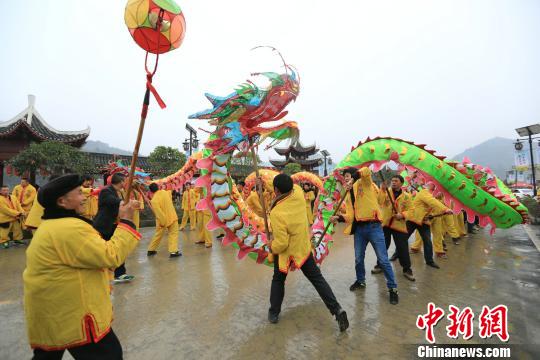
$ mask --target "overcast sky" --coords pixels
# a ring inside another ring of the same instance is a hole
[[[280,49],[287,62],[297,67],[301,76],[301,91],[296,103],[290,106],[288,119],[297,121],[301,129],[301,140],[306,144],[315,142],[330,152],[335,160],[340,160],[357,141],[368,136],[393,136],[428,144],[442,154],[450,156],[495,136],[515,137],[514,128],[540,121],[540,0],[365,1],[307,1],[291,0],[249,1],[188,0],[179,2],[188,24],[184,44],[178,49],[162,56],[154,83],[168,106],[163,111],[153,102],[149,115],[141,149],[147,155],[156,145],[179,146],[187,134],[184,128],[188,115],[209,107],[203,92],[225,95],[255,71],[279,71],[279,59],[268,50],[250,51],[253,46],[270,44]],[[0,2],[2,48],[0,72],[0,121],[8,121],[26,106],[28,93],[36,94],[38,110],[51,125],[60,130],[78,130],[91,126],[91,139],[129,150],[133,148],[139,122],[140,106],[144,91],[144,53],[132,40],[123,21],[125,0],[18,0]],[[209,128],[204,122],[191,120],[190,125]]]

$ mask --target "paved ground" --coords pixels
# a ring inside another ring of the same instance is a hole
[[[271,269],[247,259],[237,261],[234,249],[217,244],[211,250],[195,244],[195,233],[182,233],[183,258],[170,260],[167,256],[165,240],[156,258],[146,258],[146,247],[154,229],[145,229],[141,246],[127,259],[128,272],[136,276],[134,283],[115,285],[114,290],[115,319],[113,326],[123,345],[125,359],[308,359],[340,359],[351,358],[404,359],[414,357],[415,348],[407,345],[425,343],[424,334],[414,326],[417,315],[425,313],[429,300],[446,309],[449,304],[472,307],[478,318],[482,305],[506,304],[509,309],[510,344],[515,344],[513,358],[540,358],[540,314],[538,310],[540,303],[540,255],[521,226],[508,230],[500,230],[493,238],[482,232],[465,239],[460,246],[449,245],[449,260],[440,260],[441,270],[426,268],[421,254],[411,255],[417,281],[413,283],[406,280],[398,269],[400,305],[389,305],[383,275],[367,275],[367,290],[351,294],[348,288],[354,277],[352,239],[338,235],[330,254],[323,266],[323,272],[349,316],[351,327],[346,333],[340,334],[334,321],[307,280],[299,273],[292,273],[287,280],[286,296],[280,322],[275,326],[266,321],[271,273]],[[0,359],[26,359],[31,357],[26,337],[22,309],[22,273],[25,261],[24,247],[0,250]],[[435,332],[439,343],[465,343],[446,338],[445,321],[441,321]],[[368,250],[367,261],[368,270],[375,264],[374,250]],[[487,343],[476,335],[468,343]],[[497,338],[487,342],[500,344]]]

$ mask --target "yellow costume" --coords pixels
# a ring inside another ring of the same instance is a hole
[[[31,229],[33,233],[37,228],[38,228],[42,221],[42,217],[44,212],[44,208],[41,205],[37,199],[34,202],[32,207],[26,219],[25,224],[26,227]]]
[[[95,190],[92,188],[86,188],[81,186],[81,188],[83,195],[84,195],[86,200],[85,199],[84,211],[81,215],[86,218],[90,220],[92,220],[97,213],[98,209],[98,197],[91,193]]]
[[[183,230],[186,226],[189,217],[190,225],[190,229],[194,230],[196,226],[196,205],[198,201],[198,195],[195,189],[190,189],[183,192],[182,198],[182,206],[183,214],[181,223],[180,230]]]
[[[110,241],[105,241],[89,223],[76,218],[63,218],[46,220],[42,222],[26,252],[27,266],[23,273],[24,289],[24,302],[27,330],[31,346],[49,350],[57,350],[101,340],[110,330],[113,314],[110,292],[110,272],[106,269],[113,269],[121,265],[132,250],[137,246],[140,234],[124,223],[120,223]]]
[[[160,243],[166,229],[168,233],[168,250],[170,254],[178,251],[178,236],[179,232],[178,225],[178,217],[172,201],[172,192],[165,190],[159,190],[155,192],[151,201],[152,209],[155,215],[156,221],[156,231],[148,247],[148,251],[156,251]]]
[[[13,234],[13,240],[23,240],[23,235],[22,230],[20,224],[19,216],[24,213],[24,210],[16,197],[13,195],[6,197],[0,195],[0,243],[4,243],[9,241],[9,233],[12,232]]]
[[[211,221],[211,213],[207,209],[203,211],[197,211],[197,219],[198,239],[199,239],[196,243],[204,243],[206,247],[212,247],[212,238],[210,232],[207,228],[207,224]]]
[[[309,192],[304,192],[305,203],[308,220],[309,225],[313,224],[313,217],[314,219],[313,213],[312,206],[312,202],[315,198],[315,195],[313,191],[307,191]]]
[[[454,225],[460,237],[463,236],[467,235],[467,231],[465,225],[464,217],[464,213],[463,212],[459,212],[458,214],[453,214],[454,220]]]
[[[351,196],[347,196],[345,200],[346,210],[343,216],[347,224],[351,224],[354,220],[359,221],[382,221],[382,213],[379,205],[383,202],[384,198],[380,193],[378,187],[373,182],[371,176],[371,169],[364,167],[359,170],[360,175],[360,179],[355,182],[353,186],[354,202],[354,209]]]
[[[13,188],[13,195],[17,198],[25,212],[27,213],[29,212],[36,197],[37,193],[36,189],[30,184],[24,187],[19,184]]]
[[[250,209],[252,211],[260,217],[263,218],[264,214],[260,200],[259,195],[257,191],[252,191],[248,197],[246,203]],[[273,195],[269,192],[265,190],[263,194],[265,205],[266,210],[269,211],[272,200]]]
[[[435,253],[439,254],[444,253],[442,242],[444,235],[439,236],[439,231],[444,231],[444,227],[443,218],[449,215],[435,217],[431,221],[427,219],[429,215],[438,215],[443,213],[449,209],[440,201],[433,196],[430,191],[426,189],[422,189],[414,198],[411,209],[405,213],[406,219],[420,225],[424,223],[431,223],[432,240]],[[415,242],[411,246],[411,251],[418,252],[422,244],[422,240],[417,231]],[[433,228],[433,224],[435,224],[435,229]]]
[[[413,202],[410,194],[404,190],[403,190],[396,200],[394,197],[394,193],[392,189],[384,190],[380,189],[380,197],[382,200],[381,204],[382,220],[382,226],[404,233],[407,233],[406,223],[404,219],[397,219],[392,215],[396,214],[394,207],[397,209],[397,213],[404,215],[404,212],[408,210]],[[388,193],[390,193],[390,198],[388,197]],[[394,206],[391,204],[394,203]]]
[[[271,249],[273,254],[279,255],[279,270],[284,273],[287,273],[292,261],[296,268],[300,268],[309,257],[311,253],[311,249],[310,236],[308,226],[307,217],[298,214],[298,208],[305,208],[305,201],[303,191],[298,185],[294,185],[293,189],[282,198],[276,200],[273,207],[270,212],[270,217],[272,225],[273,239]]]
[[[422,189],[415,197],[409,210],[405,212],[406,220],[413,222],[421,226],[424,223],[428,223],[427,217],[430,215],[438,215],[443,213],[449,209],[442,203],[433,197],[430,191],[426,189]]]

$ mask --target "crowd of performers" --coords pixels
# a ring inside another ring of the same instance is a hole
[[[109,177],[106,186],[99,189],[93,188],[93,177],[70,174],[53,178],[38,191],[25,178],[12,190],[3,185],[0,194],[0,241],[3,248],[10,248],[10,234],[15,247],[23,244],[23,229],[30,229],[34,235],[27,250],[27,266],[23,274],[24,284],[26,324],[35,359],[60,359],[66,349],[76,358],[120,359],[123,349],[111,328],[112,310],[110,281],[117,283],[132,281],[134,277],[126,272],[125,259],[137,246],[140,239],[140,213],[147,204],[155,216],[155,231],[147,250],[148,258],[156,254],[163,236],[167,233],[168,243],[167,248],[170,258],[181,257],[178,244],[180,231],[197,231],[197,243],[212,248],[212,236],[207,227],[211,217],[209,210],[197,211],[197,204],[203,197],[202,190],[186,182],[181,197],[182,219],[179,223],[172,192],[159,188],[156,183],[150,183],[147,189],[136,184],[128,202],[125,198],[126,180],[122,174],[116,173]],[[454,246],[473,229],[466,229],[463,214],[454,214],[444,199],[434,197],[429,185],[422,189],[405,187],[403,177],[396,175],[388,182],[374,183],[370,168],[365,167],[344,169],[345,188],[349,195],[331,222],[345,222],[345,234],[354,236],[355,280],[350,287],[351,291],[366,289],[365,255],[367,246],[370,242],[378,260],[371,274],[383,273],[386,279],[391,305],[399,302],[396,279],[391,262],[398,259],[405,279],[415,281],[409,253],[419,253],[422,247],[427,267],[439,269],[435,259],[446,259],[448,249],[444,237],[449,234]],[[343,332],[349,326],[346,313],[341,307],[313,258],[309,225],[313,223],[313,204],[318,189],[307,183],[296,185],[289,175],[278,174],[269,185],[258,179],[251,193],[245,194],[243,181],[235,185],[250,208],[261,217],[265,216],[256,187],[261,189],[272,233],[269,243],[273,258],[274,272],[271,285],[268,321],[278,323],[284,294],[284,283],[290,268],[299,268],[313,285]],[[387,250],[393,237],[396,251],[389,257]],[[414,234],[416,241],[409,247],[408,240]]]

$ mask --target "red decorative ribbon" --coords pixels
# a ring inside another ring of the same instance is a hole
[[[160,96],[155,88],[152,84],[153,73],[147,72],[147,79],[146,86],[148,90],[152,93],[155,99],[159,105],[161,109],[165,109],[166,105]]]

